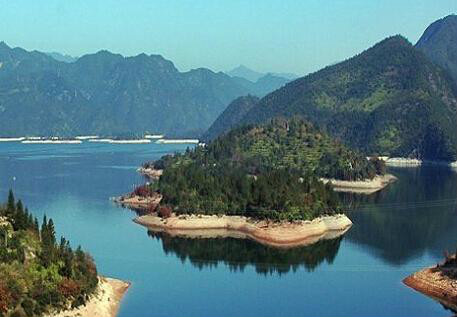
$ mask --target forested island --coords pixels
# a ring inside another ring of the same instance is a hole
[[[103,316],[115,316],[121,298],[113,298],[111,303],[101,301],[100,288],[108,292],[106,296],[111,296],[112,286],[122,284],[124,293],[129,284],[115,280],[98,277],[96,266],[91,256],[79,247],[74,251],[67,240],[63,237],[57,242],[53,220],[44,217],[40,227],[38,220],[25,208],[20,200],[16,202],[13,194],[10,190],[7,203],[0,207],[0,316],[8,317],[59,316],[59,312],[67,316],[76,316],[82,307],[88,307],[96,305],[105,306],[109,308]],[[90,316],[102,316],[94,310],[89,310]]]
[[[252,125],[238,128],[202,147],[197,147],[182,154],[168,155],[157,161],[143,165],[143,171],[149,171],[154,178],[146,185],[138,187],[133,194],[118,199],[119,203],[146,211],[149,215],[140,217],[135,221],[150,227],[166,228],[175,232],[189,229],[198,230],[208,228],[241,231],[250,238],[276,245],[309,241],[310,236],[322,236],[333,230],[345,231],[351,224],[349,219],[340,214],[342,210],[333,188],[334,181],[361,182],[385,176],[385,167],[383,162],[377,159],[369,160],[361,154],[350,150],[301,118],[284,119],[276,118],[266,124]],[[282,227],[267,225],[271,222],[287,222],[288,237],[280,237]],[[290,226],[291,223],[302,223],[298,226]],[[381,187],[390,182],[390,178]]]

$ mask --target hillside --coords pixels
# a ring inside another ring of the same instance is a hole
[[[46,54],[35,51],[31,52],[18,48],[11,48],[1,41],[0,46],[0,130],[0,136],[44,135],[74,136],[79,134],[122,135],[142,134],[146,132],[155,133],[163,133],[169,136],[196,136],[205,131],[230,102],[239,96],[257,93],[256,89],[241,84],[236,80],[221,72],[216,74],[210,70],[202,68],[183,72],[178,71],[172,63],[161,56],[141,54],[133,57],[126,57],[106,51],[82,56],[72,63],[61,62]]]
[[[206,140],[210,140],[221,134],[226,131],[228,131],[235,127],[242,119],[246,114],[260,99],[254,96],[249,95],[247,96],[240,97],[231,102],[220,116],[216,120],[202,137],[202,139]]]
[[[317,72],[296,80],[261,99],[243,118],[238,124],[266,122],[271,118],[279,117],[303,116],[330,134],[348,145],[366,153],[440,160],[455,160],[457,137],[455,130],[457,104],[454,88],[447,74],[440,68],[431,63],[425,56],[401,36],[395,36],[384,40],[362,53],[344,62],[327,67]],[[220,120],[216,120],[218,126],[213,125],[210,130],[223,132],[232,125],[226,125]]]
[[[332,214],[339,210],[339,204],[330,186],[324,186],[318,177],[352,180],[371,179],[377,174],[382,174],[384,166],[379,161],[373,162],[339,144],[306,122],[298,119],[286,120],[275,119],[270,124],[243,127],[235,129],[226,135],[215,140],[205,147],[198,147],[185,153],[165,157],[151,164],[156,169],[164,169],[163,173],[159,180],[150,185],[152,190],[156,190],[163,196],[162,204],[170,205],[175,213],[189,213],[243,215],[259,218],[296,220],[301,219],[313,219],[321,215]]]
[[[40,228],[36,219],[25,209],[20,201],[16,202],[11,191],[7,204],[0,207],[0,316],[43,316],[50,312],[65,310],[69,307],[77,307],[85,304],[89,296],[94,293],[98,283],[97,270],[91,257],[80,249],[72,250],[68,241],[63,238],[57,244],[52,219],[48,221],[45,217]]]
[[[448,71],[457,83],[457,15],[450,15],[442,19],[436,21],[429,26],[418,41],[416,47],[422,51],[426,55],[434,62]]]

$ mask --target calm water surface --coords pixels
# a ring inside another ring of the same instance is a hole
[[[65,233],[75,247],[80,244],[93,255],[101,274],[131,281],[132,285],[121,306],[120,317],[145,316],[189,317],[278,316],[394,316],[451,316],[452,314],[433,301],[403,286],[401,280],[410,273],[441,260],[444,249],[454,250],[457,244],[457,173],[446,169],[391,169],[400,180],[380,193],[363,198],[347,195],[342,197],[348,206],[354,225],[344,238],[286,251],[268,248],[247,240],[223,239],[197,240],[171,237],[150,232],[132,222],[133,213],[115,206],[109,201],[110,197],[130,191],[134,185],[145,181],[135,170],[144,161],[157,158],[166,153],[185,150],[186,145],[167,145],[145,144],[120,145],[84,143],[79,145],[45,145],[10,143],[0,143],[0,195],[6,199],[8,188],[13,188],[17,197],[21,198],[33,213],[40,218],[45,213],[54,219],[58,234]]]

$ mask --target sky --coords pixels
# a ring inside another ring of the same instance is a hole
[[[216,71],[229,70],[241,64],[262,72],[292,72],[302,75],[348,58],[366,49],[388,36],[402,34],[414,44],[429,24],[438,19],[457,12],[457,0],[249,0],[54,0],[0,0],[0,41],[5,41],[9,46],[48,52],[57,52],[78,56],[104,49],[127,56],[141,54],[159,54],[172,61],[182,71],[200,67],[206,67]]]

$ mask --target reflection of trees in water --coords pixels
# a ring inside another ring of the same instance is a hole
[[[457,174],[444,168],[418,168],[416,169],[394,169],[392,172],[399,177],[398,181],[384,190],[369,196],[357,195],[342,195],[345,205],[355,211],[348,214],[354,225],[348,233],[347,238],[356,243],[367,246],[376,254],[388,262],[394,264],[401,264],[421,255],[425,252],[430,252],[440,259],[444,250],[454,250],[457,242],[456,232],[457,224]]]
[[[174,237],[162,232],[158,232],[148,231],[148,235],[162,241],[163,250],[167,254],[171,253],[176,255],[184,263],[187,259],[194,266],[200,269],[211,267],[217,267],[219,263],[223,263],[229,267],[231,271],[243,271],[247,266],[251,265],[256,268],[256,272],[261,274],[286,273],[293,269],[294,273],[298,268],[303,267],[310,271],[314,270],[323,262],[332,263],[334,260],[339,249],[342,237],[336,239],[320,241],[310,246],[287,249],[281,249],[269,247],[248,239],[224,238],[199,238]]]

